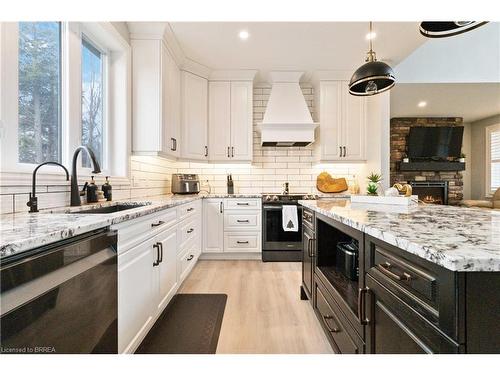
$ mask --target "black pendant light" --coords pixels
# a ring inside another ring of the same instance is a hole
[[[431,38],[439,38],[448,37],[460,34],[465,32],[470,31],[487,23],[487,21],[454,21],[434,22],[430,22],[426,21],[420,23],[420,33],[424,36]]]
[[[355,71],[349,83],[349,93],[356,96],[366,96],[378,94],[391,89],[395,83],[395,77],[392,69],[388,64],[376,60],[376,55],[372,48],[372,22],[370,22],[370,49],[368,53],[364,64]]]

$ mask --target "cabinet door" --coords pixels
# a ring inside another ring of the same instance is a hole
[[[209,82],[209,158],[213,161],[228,161],[231,157],[231,82]]]
[[[203,252],[207,252],[222,253],[224,250],[224,226],[223,201],[219,199],[207,199],[202,203],[204,204],[203,215]]]
[[[180,156],[180,98],[181,94],[180,81],[180,71],[165,45],[162,44],[162,95],[163,103],[162,108],[163,130],[163,152],[169,155],[176,157]]]
[[[208,156],[207,131],[208,113],[208,87],[206,79],[184,71],[182,74],[182,142],[181,154],[185,159],[207,160]]]
[[[160,257],[161,261],[158,266],[154,267],[157,273],[157,280],[158,284],[156,289],[158,294],[157,303],[157,309],[160,313],[168,303],[175,292],[177,284],[177,268],[176,263],[177,259],[177,228],[174,227],[157,236],[155,240],[155,244],[160,247]]]
[[[342,140],[341,145],[343,148],[343,160],[358,161],[362,161],[366,159],[365,151],[366,135],[366,98],[354,96],[348,93],[348,82],[342,82],[342,127],[341,131],[342,135]]]
[[[342,91],[341,93],[342,85],[340,81],[333,81],[329,82],[320,82],[320,131],[321,153],[321,159],[326,161],[339,160],[343,160],[342,156],[341,141],[342,106],[341,103]]]
[[[253,153],[253,86],[252,82],[231,82],[231,160],[244,160],[251,161]]]
[[[144,242],[118,257],[118,330],[119,352],[131,352],[137,347],[147,332],[148,325],[152,319],[153,305],[154,298],[156,295],[153,290],[153,263],[156,258],[156,253],[153,248],[153,240],[149,240]]]
[[[312,302],[313,272],[314,262],[313,264],[314,244],[313,237],[312,233],[303,226],[303,248],[302,271],[302,282],[303,286],[307,293]]]
[[[132,150],[135,152],[157,152],[162,151],[161,122],[162,111],[161,88],[161,42],[157,40],[132,40],[132,101],[132,127],[133,137]]]
[[[367,353],[376,354],[408,354],[431,353],[458,353],[460,348],[456,343],[435,329],[424,319],[420,317],[403,302],[397,298],[368,274],[365,279],[368,288],[366,310],[368,321],[366,336]]]

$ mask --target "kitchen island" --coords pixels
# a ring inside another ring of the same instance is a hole
[[[353,204],[348,200],[331,200],[301,201],[305,214],[304,237],[308,239],[304,244],[302,298],[310,298],[314,309],[335,351],[345,353],[500,353],[500,329],[497,324],[500,314],[500,213],[490,210],[470,209],[448,206],[421,206],[406,208]],[[353,277],[352,268],[354,256],[338,250],[339,244],[341,248],[352,246],[357,249],[357,277]]]

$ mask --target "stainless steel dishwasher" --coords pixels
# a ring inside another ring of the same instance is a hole
[[[117,353],[117,257],[116,250],[117,236],[115,232],[104,229],[77,236],[12,256],[3,258],[0,263],[1,287],[0,349],[2,354],[15,353]]]

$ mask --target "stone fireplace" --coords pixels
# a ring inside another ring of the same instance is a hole
[[[464,119],[452,117],[453,118],[392,118],[390,126],[390,181],[391,185],[397,182],[418,184],[422,183],[424,185],[416,187],[417,192],[426,188],[430,191],[444,190],[443,194],[447,194],[447,197],[443,198],[444,204],[454,205],[461,201],[463,197],[463,179],[461,171],[445,170],[435,170],[431,171],[417,170],[400,170],[400,164],[407,155],[407,139],[411,127],[418,126],[427,126],[431,127],[446,126],[462,126]],[[431,184],[445,183],[446,187],[430,186],[424,186]],[[433,194],[429,194],[429,201],[433,197],[438,200]]]

